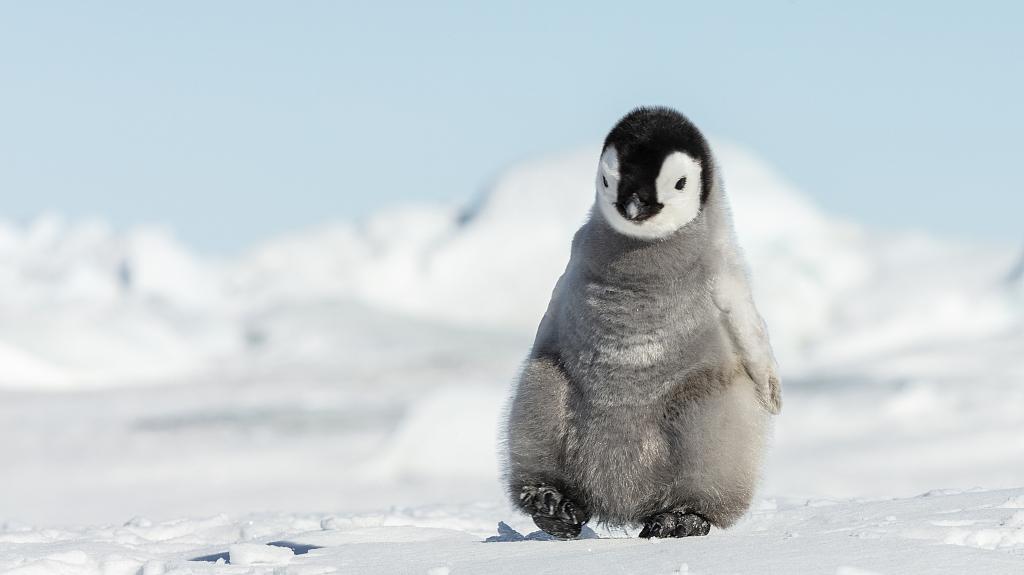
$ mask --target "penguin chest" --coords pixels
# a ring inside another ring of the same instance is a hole
[[[700,290],[670,290],[652,291],[632,290],[595,282],[584,284],[562,318],[561,338],[564,363],[588,398],[599,403],[612,404],[648,398],[669,387],[700,358],[700,338],[711,325],[711,299]]]

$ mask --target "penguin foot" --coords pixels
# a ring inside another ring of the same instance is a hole
[[[701,515],[687,511],[670,511],[657,514],[650,517],[644,522],[644,526],[638,537],[645,538],[676,538],[692,536],[703,536],[709,533],[711,525],[709,521]]]
[[[523,509],[532,516],[535,524],[543,531],[559,539],[572,539],[578,537],[584,524],[589,520],[590,516],[588,512],[553,487],[545,485],[530,485],[523,488],[520,495],[520,503]]]

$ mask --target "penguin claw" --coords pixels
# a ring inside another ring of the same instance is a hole
[[[711,525],[708,520],[699,514],[687,511],[670,511],[657,514],[647,519],[642,530],[638,536],[642,538],[676,538],[692,536],[703,536],[709,534]]]
[[[581,532],[583,526],[590,518],[589,514],[570,499],[564,496],[556,489],[550,486],[540,485],[538,486],[525,486],[520,494],[520,501],[524,510],[531,515],[536,525],[545,532],[559,539],[572,539],[578,537]]]

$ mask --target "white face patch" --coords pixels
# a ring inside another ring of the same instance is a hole
[[[614,204],[617,200],[619,178],[620,180],[619,165],[617,154],[614,146],[609,146],[602,155],[600,160],[596,179],[597,201],[599,205],[607,203],[615,210]]]
[[[643,221],[630,221],[621,215],[615,205],[618,199],[618,186],[620,178],[620,168],[617,151],[610,145],[601,158],[596,180],[597,191],[596,202],[601,213],[613,229],[625,235],[646,239],[658,239],[670,235],[694,219],[699,213],[702,190],[701,173],[702,168],[698,160],[682,152],[673,152],[664,159],[655,183],[657,201],[664,205],[660,212]],[[627,205],[627,209],[636,209],[636,206]]]

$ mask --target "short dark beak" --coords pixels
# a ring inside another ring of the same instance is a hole
[[[636,194],[632,194],[624,200],[621,200],[615,204],[618,212],[627,220],[639,223],[651,217],[659,212],[663,206],[658,203],[650,204],[644,201]]]

